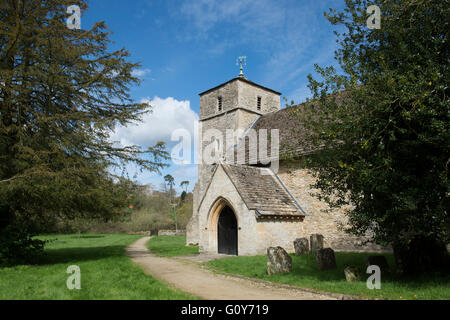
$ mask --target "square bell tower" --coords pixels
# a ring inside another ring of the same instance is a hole
[[[213,162],[204,162],[204,155],[205,151],[211,150],[211,145],[215,144],[214,148],[216,153],[220,155],[225,155],[227,148],[231,145],[235,144],[245,133],[262,115],[280,110],[281,106],[280,98],[281,93],[255,83],[245,78],[242,69],[242,61],[241,63],[241,72],[239,76],[199,94],[200,98],[200,105],[198,153],[199,158],[198,171],[198,180],[194,189],[193,215],[188,225],[189,232],[188,243],[198,243],[198,206],[205,193],[211,179],[215,166]],[[234,131],[233,142],[228,141],[227,130]]]

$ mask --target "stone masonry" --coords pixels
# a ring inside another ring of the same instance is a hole
[[[187,244],[199,244],[200,252],[217,253],[219,245],[218,234],[219,217],[224,208],[231,208],[235,216],[237,224],[237,241],[238,255],[248,255],[265,254],[268,247],[281,247],[290,253],[294,252],[294,240],[301,238],[309,239],[311,234],[320,234],[324,236],[324,246],[337,251],[360,251],[379,252],[387,249],[373,244],[363,244],[365,239],[351,236],[344,232],[347,221],[345,214],[346,208],[331,211],[326,204],[310,194],[315,191],[310,187],[314,180],[311,174],[300,166],[300,161],[280,161],[278,171],[274,172],[259,163],[235,164],[226,158],[245,143],[250,128],[267,130],[280,129],[280,150],[300,152],[305,155],[311,151],[306,141],[296,134],[304,129],[291,131],[299,122],[294,118],[295,108],[280,110],[280,93],[252,82],[240,76],[200,94],[199,155],[198,180],[194,188],[193,214],[186,229]],[[214,161],[205,164],[201,156],[206,152],[214,156]],[[227,134],[230,129],[236,134],[230,138]],[[258,99],[262,103],[258,107]],[[221,100],[222,108],[218,108]]]

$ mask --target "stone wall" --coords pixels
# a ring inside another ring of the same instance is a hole
[[[189,245],[197,245],[199,242],[199,238],[198,215],[198,205],[200,200],[199,189],[199,183],[197,182],[194,187],[193,192],[193,213],[186,227],[186,244]]]
[[[227,130],[238,130],[238,111],[236,110],[227,113],[223,113],[213,118],[201,121],[199,128],[200,132],[199,137],[201,140],[199,143],[199,163],[208,163],[207,159],[202,157],[208,155],[211,157],[223,155],[227,146],[226,140],[227,138]],[[215,143],[215,139],[219,139],[219,150],[220,155],[215,154],[216,148]],[[232,142],[228,143],[228,147],[232,146]],[[210,130],[212,129],[216,130],[216,132]]]
[[[204,119],[224,113],[237,108],[244,108],[257,113],[262,114],[273,112],[279,110],[281,106],[280,95],[277,94],[271,91],[237,78],[230,82],[214,90],[201,95],[200,98],[200,119]],[[222,110],[218,111],[218,97],[222,97]],[[261,110],[258,110],[257,105],[257,100],[259,96],[261,99]]]
[[[364,239],[359,238],[349,235],[342,230],[347,223],[344,209],[327,211],[328,207],[325,203],[312,196],[310,186],[313,182],[312,176],[304,169],[298,166],[288,166],[282,163],[278,174],[280,178],[307,214],[303,222],[272,221],[257,221],[255,213],[247,208],[233,184],[219,165],[209,189],[207,189],[216,165],[203,164],[200,157],[198,181],[194,189],[194,210],[193,215],[187,227],[187,244],[199,244],[201,252],[217,252],[217,232],[214,220],[222,204],[227,203],[233,208],[237,217],[239,227],[238,234],[238,247],[239,255],[265,254],[265,250],[270,246],[281,246],[289,252],[294,252],[293,242],[296,238],[305,237],[318,233],[324,236],[324,245],[339,251],[381,251],[386,249],[373,244],[361,245]],[[259,116],[280,110],[280,95],[270,90],[262,88],[245,80],[237,78],[215,89],[200,96],[200,131],[199,156],[209,146],[213,143],[216,138],[206,139],[205,132],[210,129],[217,129],[221,135],[221,141],[218,145],[222,156],[231,144],[226,142],[226,129],[239,130],[243,133],[252,125]],[[222,97],[222,110],[218,110],[218,96]],[[257,97],[261,97],[261,111],[257,107]],[[234,144],[240,137],[234,137]],[[210,152],[216,149],[209,147]]]
[[[217,235],[211,230],[207,231],[211,208],[220,196],[228,199],[235,209],[240,229],[238,233],[239,255],[254,254],[264,254],[268,245],[280,245],[293,252],[293,241],[300,233],[300,227],[299,222],[256,222],[255,213],[247,209],[234,186],[220,167],[216,178],[200,207],[199,204],[202,199],[211,180],[215,166],[203,163],[202,158],[199,158],[198,181],[194,189],[194,202],[193,215],[187,226],[187,244],[194,244],[199,243],[201,251],[217,252]],[[206,139],[205,134],[209,129],[217,129],[221,134],[223,139],[219,145],[221,156],[225,153],[227,147],[238,142],[239,136],[235,136],[232,143],[226,141],[226,129],[240,130],[242,135],[257,120],[260,115],[280,110],[280,96],[271,90],[265,89],[241,79],[234,80],[200,96],[200,131],[199,156],[203,153],[205,149],[212,151],[211,145],[216,138]],[[218,96],[222,97],[222,110],[218,110]],[[258,97],[261,97],[261,108],[259,111],[257,105]],[[290,230],[287,234],[284,230]]]
[[[142,231],[138,232],[129,232],[126,234],[133,235],[142,235],[151,236],[152,232],[150,231]]]
[[[223,156],[228,148],[237,143],[240,137],[256,120],[261,114],[275,111],[280,109],[280,99],[279,95],[239,79],[236,79],[216,89],[200,96],[200,103],[199,148],[199,154],[198,181],[194,190],[194,198],[193,215],[187,226],[187,243],[198,243],[199,239],[198,228],[198,210],[197,205],[201,200],[210,181],[215,166],[210,164],[206,164],[202,156],[206,152],[213,156],[215,151],[214,141],[219,138],[219,153],[217,160]],[[241,133],[233,137],[233,141],[226,141],[227,137],[227,129],[236,130],[240,130]],[[216,129],[221,136],[219,137],[210,137],[206,136],[206,132],[211,129]],[[257,110],[257,99],[258,95],[262,100],[262,106],[261,110]],[[218,111],[218,104],[217,100],[220,95],[222,98],[222,111]],[[247,108],[247,110],[237,108]]]
[[[217,89],[207,93],[200,96],[200,119],[202,119],[223,113],[229,111],[238,107],[238,81],[233,81]],[[222,110],[220,113],[218,110],[218,98],[220,95],[222,98]]]
[[[159,230],[158,232],[158,236],[182,236],[186,235],[186,231],[184,230]]]
[[[239,107],[243,108],[264,114],[280,110],[280,96],[273,92],[248,83],[244,81],[238,81],[238,103]],[[261,109],[262,110],[258,111],[257,106],[257,98],[261,96]]]
[[[244,254],[247,250],[250,235],[247,229],[251,228],[251,216],[246,208],[234,186],[224,171],[221,166],[219,166],[207,191],[205,197],[199,207],[199,248],[200,252],[218,253],[217,240],[217,225],[213,220],[217,218],[214,214],[215,207],[225,204],[218,201],[226,201],[233,210],[236,216],[238,227],[238,252]]]
[[[255,122],[255,121],[261,116],[255,113],[251,112],[250,112],[244,109],[239,109],[237,112],[237,123],[236,127],[242,129],[243,133],[249,129]],[[236,137],[237,139],[242,138],[243,134],[240,136]],[[239,142],[236,139],[235,143]]]
[[[236,79],[210,92],[200,95],[200,114],[199,137],[201,141],[199,143],[199,168],[198,193],[201,198],[210,180],[213,166],[205,163],[204,155],[217,156],[217,160],[221,159],[224,154],[225,156],[226,149],[232,147],[245,132],[258,118],[262,114],[280,110],[280,96],[272,91],[258,87],[240,79]],[[227,141],[227,129],[242,132],[233,137],[233,141]],[[205,134],[211,129],[217,130],[219,137],[213,137]],[[218,111],[217,106],[217,97],[222,96],[222,111]],[[262,106],[261,111],[257,111],[257,97],[262,97]],[[218,147],[219,155],[215,155],[215,140],[219,139]]]
[[[221,166],[219,166],[207,191],[204,199],[199,208],[199,252],[217,253],[218,249],[217,244],[217,220],[221,209],[225,205],[229,205],[233,210],[236,216],[238,225],[238,255],[252,255],[265,254],[268,247],[273,246],[281,246],[289,252],[294,252],[293,241],[302,235],[302,222],[296,221],[270,222],[272,221],[257,221],[254,211],[248,209],[233,184],[230,180]]]
[[[256,228],[256,235],[259,242],[256,247],[255,254],[262,255],[266,253],[268,247],[275,247],[279,246],[285,249],[289,253],[295,253],[294,243],[294,239],[301,238],[304,233],[302,229],[304,223],[300,221],[257,221]]]
[[[287,164],[281,162],[278,175],[282,181],[306,213],[306,216],[302,224],[302,237],[308,238],[312,234],[322,234],[324,237],[324,246],[329,247],[337,251],[362,251],[375,252],[389,250],[375,244],[367,244],[362,247],[363,238],[359,238],[348,234],[343,231],[343,227],[347,225],[347,220],[344,209],[326,211],[330,209],[327,204],[312,196],[311,193],[317,191],[310,188],[310,185],[314,183],[314,179],[310,173],[299,165]]]

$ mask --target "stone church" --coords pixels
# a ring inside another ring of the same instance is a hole
[[[383,249],[373,244],[365,244],[362,238],[352,236],[342,231],[347,222],[343,209],[330,211],[327,204],[312,196],[310,186],[314,180],[311,174],[296,161],[299,157],[308,156],[307,142],[301,139],[302,128],[299,128],[299,120],[292,115],[292,110],[301,106],[281,109],[280,93],[250,81],[241,74],[237,77],[200,94],[199,145],[199,156],[198,179],[194,189],[194,200],[193,215],[187,227],[187,245],[198,244],[201,252],[237,255],[252,255],[265,254],[268,247],[280,246],[289,252],[294,252],[293,241],[298,238],[309,238],[311,234],[320,234],[324,236],[324,247],[329,247],[337,251],[377,251]],[[260,161],[261,143],[253,141],[254,136],[261,137],[260,132],[271,132],[277,128],[278,151],[275,156],[275,147],[266,157],[269,161]],[[202,157],[212,149],[215,154],[214,161],[204,161]],[[282,160],[278,156],[289,152],[296,155],[289,160]],[[220,139],[214,136],[226,137]]]

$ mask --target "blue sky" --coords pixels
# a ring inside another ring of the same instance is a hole
[[[131,54],[131,60],[143,64],[136,74],[145,81],[138,87],[132,88],[132,97],[138,101],[149,101],[153,108],[153,114],[145,117],[143,123],[127,128],[119,128],[113,136],[114,140],[146,147],[160,140],[167,141],[169,152],[175,143],[169,140],[174,129],[184,128],[191,132],[199,111],[199,93],[237,76],[240,70],[235,64],[237,56],[248,56],[244,74],[250,80],[280,92],[290,101],[301,102],[311,95],[307,87],[307,75],[313,72],[313,65],[337,65],[333,58],[336,45],[333,27],[322,14],[330,8],[342,9],[344,0],[189,0],[135,0],[131,1],[117,0],[89,0],[89,10],[82,15],[82,29],[88,29],[97,21],[105,21],[112,32],[111,39],[115,41],[114,48],[125,47]],[[163,171],[161,176],[154,173],[139,173],[131,166],[128,171],[140,183],[151,183],[158,189],[165,174],[172,174],[178,183],[188,179],[192,190],[197,177],[196,165],[176,165],[170,162],[171,166]]]

